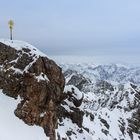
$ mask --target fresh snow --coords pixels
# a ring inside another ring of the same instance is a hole
[[[0,39],[0,42],[6,45],[16,49],[17,50],[22,50],[23,48],[27,48],[31,50],[31,54],[36,54],[38,56],[47,56],[45,54],[40,51],[35,47],[26,42],[17,40],[2,39]]]
[[[63,119],[62,123],[58,123],[62,125],[59,125],[58,129],[56,129],[56,133],[59,133],[61,137],[66,138],[68,140],[69,140],[68,136],[66,135],[67,131],[72,131],[71,140],[94,140],[94,137],[93,136],[88,134],[84,129],[83,132],[84,133],[80,133],[77,131],[80,131],[79,127],[69,119],[68,118],[64,118],[66,119]]]
[[[64,89],[64,93],[65,91],[67,94],[68,91],[72,92],[72,89],[74,89],[74,93],[73,96],[77,99],[79,100],[80,99],[83,97],[83,93],[80,91],[79,90],[79,89],[72,85],[66,85]]]
[[[2,90],[0,90],[0,140],[48,140],[50,139],[46,137],[45,133],[44,133],[42,128],[37,126],[29,126],[27,125],[21,120],[14,115],[14,110],[15,110],[17,105],[19,101],[7,96],[2,93]]]
[[[42,73],[41,72],[39,76],[35,76],[35,78],[36,78],[38,82],[42,80],[42,81],[46,81],[49,82],[49,80],[47,76],[48,75],[46,75]]]
[[[2,90],[0,90],[0,140],[49,140],[49,138],[45,135],[44,131],[41,127],[37,126],[29,126],[26,124],[21,120],[14,115],[14,111],[16,108],[19,101],[7,96],[2,93]],[[15,73],[20,73],[21,75],[24,71],[26,72],[39,57],[40,56],[47,56],[38,50],[38,49],[31,45],[25,42],[21,41],[4,39],[0,39],[0,42],[17,50],[18,52],[19,50],[33,57],[33,61],[28,65],[27,65],[23,71],[17,68],[12,67],[8,68],[11,69],[15,71]],[[49,80],[46,75],[43,76],[42,72],[40,75],[36,77],[38,81],[42,80],[46,80],[49,81]],[[30,50],[29,54],[25,52],[23,48],[26,48]],[[19,57],[15,60],[11,61],[11,63],[14,62],[16,63],[21,56],[19,54]],[[0,69],[3,69],[3,65],[0,65]],[[41,114],[41,116],[39,117],[41,117],[45,114]]]

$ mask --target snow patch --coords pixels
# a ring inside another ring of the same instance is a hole
[[[41,80],[49,82],[49,80],[47,76],[41,72],[42,73],[38,76],[35,76],[35,77],[39,83]]]
[[[27,125],[21,120],[14,115],[14,111],[16,108],[19,101],[19,100],[20,99],[16,100],[10,97],[6,96],[2,93],[2,90],[0,90],[0,140],[49,140],[48,136],[47,138],[42,128],[37,126],[29,126]]]
[[[72,85],[66,85],[64,89],[64,93],[65,91],[67,94],[68,91],[73,92],[73,90],[74,88],[74,92],[73,96],[77,99],[79,100],[80,99],[83,97],[83,94],[79,89]]]

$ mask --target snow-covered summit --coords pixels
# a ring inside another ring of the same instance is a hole
[[[22,119],[26,124],[31,125],[35,125],[39,126],[43,128],[47,138],[48,137],[55,138],[55,130],[57,126],[57,120],[56,112],[59,112],[56,109],[56,102],[61,102],[61,95],[62,97],[65,81],[62,72],[61,68],[52,60],[31,45],[25,42],[21,41],[1,40],[0,43],[0,88],[2,91],[0,94],[4,94],[11,97],[15,99],[20,98],[21,100],[16,107],[13,113],[20,119]],[[57,104],[57,108],[60,107],[60,104]],[[53,116],[56,116],[54,120]]]
[[[30,50],[30,52],[33,56],[35,54],[37,56],[46,56],[46,55],[37,49],[37,48],[30,44],[26,42],[18,40],[14,40],[4,39],[0,39],[0,42],[15,49],[19,51],[19,50],[23,50],[23,47],[25,50],[25,48]]]
[[[11,67],[9,67],[9,71],[10,69],[15,71],[15,73],[18,73],[23,74],[23,73],[28,71],[31,66],[37,61],[39,57],[48,57],[45,54],[40,51],[35,47],[26,42],[17,40],[0,39],[0,43],[5,45],[9,47],[4,48],[6,49],[1,50],[0,55],[2,55],[6,53],[7,52],[8,57],[12,57],[11,61],[9,62],[11,65]],[[20,67],[19,66],[19,65],[25,65]],[[7,48],[10,47],[11,49]],[[3,63],[2,61],[1,63]]]

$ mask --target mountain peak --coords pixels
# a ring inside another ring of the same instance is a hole
[[[81,129],[83,120],[84,112],[78,108],[82,103],[84,96],[77,88],[71,87],[64,91],[65,79],[63,75],[62,70],[54,61],[49,59],[46,55],[43,54],[31,45],[25,42],[21,41],[5,40],[1,40],[0,43],[0,89],[2,89],[0,93],[2,93],[15,99],[20,99],[20,100],[14,112],[17,117],[23,120],[26,124],[30,125],[34,125],[41,126],[44,130],[47,137],[50,137],[50,140],[56,140],[58,136],[64,138],[63,134],[60,129],[66,130],[66,135],[68,138],[70,134],[74,133],[74,131],[70,132],[70,129],[66,129],[60,124],[69,122],[69,123],[73,122],[73,130],[75,126],[79,129]],[[79,93],[76,92],[79,91]]]
[[[33,55],[34,54],[37,56],[44,56],[45,58],[46,54],[45,54],[37,49],[37,48],[30,44],[24,41],[16,40],[2,39],[0,39],[0,43],[2,43],[15,49],[18,51],[20,50],[29,49],[31,54]]]
[[[57,120],[56,109],[60,105],[56,102],[61,102],[61,98],[63,95],[63,91],[65,82],[64,77],[59,66],[52,60],[51,60],[45,55],[39,51],[31,45],[27,43],[22,41],[6,40],[1,40],[0,47],[0,89],[2,89],[4,94],[17,99],[19,96],[21,100],[14,112],[17,117],[23,120],[26,124],[31,125],[36,125],[41,126],[44,130],[47,136],[55,138],[55,132]]]

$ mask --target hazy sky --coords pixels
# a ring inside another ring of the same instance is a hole
[[[49,55],[68,55],[66,54],[73,55],[113,55],[117,56],[122,55],[139,55],[140,51],[140,0],[21,0],[0,0],[0,38],[9,38],[9,31],[7,23],[9,19],[13,19],[15,23],[14,30],[14,39],[23,40],[28,42],[34,45],[42,50]]]

